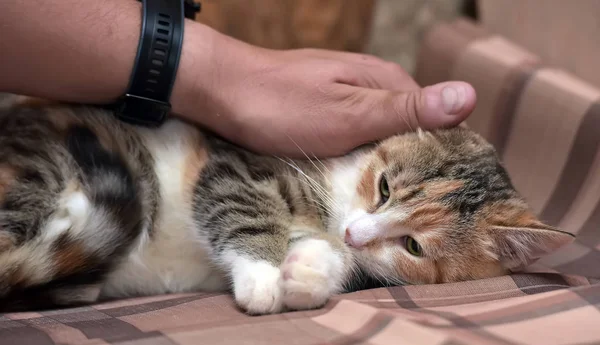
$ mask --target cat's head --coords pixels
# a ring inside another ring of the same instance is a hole
[[[347,202],[346,211],[339,230],[365,270],[375,277],[408,284],[428,284],[477,279],[502,275],[522,268],[573,240],[574,236],[545,224],[537,218],[514,188],[493,147],[473,131],[460,127],[455,129],[413,133],[395,136],[380,143],[371,151],[356,183],[356,190]]]

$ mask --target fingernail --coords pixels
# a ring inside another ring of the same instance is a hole
[[[442,91],[442,102],[444,109],[445,113],[449,115],[455,115],[459,113],[462,109],[466,101],[466,94],[464,88],[457,86],[446,86]]]

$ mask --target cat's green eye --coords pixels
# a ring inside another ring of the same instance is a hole
[[[409,236],[407,236],[405,240],[405,245],[408,252],[413,255],[418,257],[422,256],[422,249],[418,242],[413,238]]]
[[[380,182],[380,186],[379,186],[381,197],[381,204],[384,204],[388,200],[390,196],[390,192],[387,180],[386,180],[385,176],[382,176]]]

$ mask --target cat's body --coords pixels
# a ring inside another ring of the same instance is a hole
[[[322,306],[330,296],[363,279],[402,284],[439,283],[496,276],[526,264],[572,240],[571,236],[546,226],[536,219],[519,197],[488,143],[467,129],[412,133],[395,137],[344,156],[325,160],[293,160],[257,155],[173,118],[157,130],[131,126],[118,122],[109,112],[91,107],[41,104],[12,107],[0,113],[0,309],[29,309],[94,302],[98,299],[192,291],[233,291],[237,303],[250,313],[259,314]]]

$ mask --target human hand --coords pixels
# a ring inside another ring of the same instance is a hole
[[[279,51],[258,48],[222,34],[201,23],[187,19],[181,57],[170,100],[173,113],[204,126],[232,141],[259,152],[291,156],[302,156],[302,151],[319,156],[339,155],[365,143],[419,127],[426,129],[458,125],[473,110],[475,102],[474,89],[465,83],[447,83],[422,89],[397,65],[366,55],[310,49]],[[126,92],[135,60],[141,28],[141,4],[136,1],[108,0],[92,2],[72,0],[42,2],[16,1],[0,1],[0,22],[6,23],[0,42],[0,48],[3,52],[0,65],[0,91],[67,102],[98,104],[114,103]],[[464,101],[463,106],[443,107],[443,98]],[[457,91],[442,91],[445,86],[455,86]],[[70,20],[83,17],[87,20]]]
[[[359,145],[418,128],[431,129],[458,125],[470,114],[475,105],[476,97],[474,89],[465,82],[449,82],[422,88],[399,66],[368,55],[312,49],[280,51],[258,48],[222,35],[215,38],[211,76],[198,76],[198,93],[206,96],[197,99],[188,116],[232,141],[258,152],[296,157],[304,155],[302,151],[319,157],[343,154]]]

